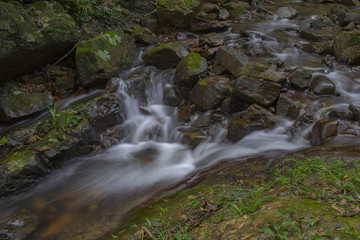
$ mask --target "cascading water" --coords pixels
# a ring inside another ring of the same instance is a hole
[[[302,137],[293,138],[287,130],[293,122],[282,118],[275,128],[268,130],[256,131],[233,145],[226,141],[226,120],[214,130],[194,149],[182,143],[182,131],[192,127],[178,122],[178,109],[163,105],[163,90],[167,84],[173,84],[174,70],[161,71],[153,67],[145,66],[140,62],[138,66],[121,74],[119,78],[113,80],[119,86],[115,93],[123,101],[126,115],[124,122],[119,126],[124,132],[124,138],[116,145],[99,154],[74,159],[60,170],[55,171],[42,182],[29,191],[0,200],[0,213],[4,216],[26,209],[37,216],[38,224],[33,232],[20,231],[12,235],[12,239],[39,239],[76,239],[77,233],[90,240],[112,227],[121,214],[143,201],[152,193],[171,185],[195,172],[206,168],[220,161],[227,160],[244,159],[251,156],[276,152],[291,152],[310,145],[309,141],[303,138],[308,132],[311,125],[297,135]],[[270,49],[274,55],[291,64],[295,63],[309,69],[316,70],[334,80],[340,96],[329,108],[336,108],[357,100],[360,89],[359,74],[346,71],[324,69],[318,56],[310,55],[292,47],[297,36],[290,30],[287,34],[287,41],[277,38],[276,28],[299,28],[299,21],[274,20],[252,24],[250,28],[258,31],[250,33],[251,37],[249,43]],[[87,234],[86,230],[95,224],[101,231]],[[236,43],[237,34],[232,34],[227,43]],[[25,223],[13,223],[20,226]]]

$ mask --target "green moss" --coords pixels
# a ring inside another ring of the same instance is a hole
[[[8,142],[8,139],[6,137],[2,137],[1,141],[0,139],[0,144],[4,144]]]
[[[33,153],[25,150],[26,151],[22,151],[16,152],[10,156],[4,159],[0,164],[6,164],[8,173],[14,173],[21,170],[28,164],[35,161],[35,157]]]
[[[353,33],[350,38],[349,43],[352,45],[356,45],[360,44],[360,33]]]
[[[244,10],[243,6],[239,5],[241,6],[237,6],[233,11],[234,14],[239,15],[243,14],[245,12],[245,8]]]
[[[201,54],[195,53],[190,53],[181,61],[184,61],[187,66],[188,69],[191,70],[197,70],[201,68],[201,62],[205,60],[199,55]]]
[[[157,52],[169,47],[179,47],[180,44],[177,42],[170,42],[165,44],[164,44],[151,49],[146,52],[148,53],[152,53]]]

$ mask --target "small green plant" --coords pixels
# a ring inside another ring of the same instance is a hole
[[[4,144],[8,142],[8,140],[5,136],[3,137],[2,137],[1,141],[0,139],[0,144]]]
[[[265,197],[259,198],[260,193],[263,191],[263,187],[256,187],[256,188],[252,190],[246,198],[242,198],[238,197],[236,203],[235,202],[231,202],[228,204],[232,207],[233,211],[236,216],[240,216],[251,213],[255,212],[259,207],[260,205],[269,199],[269,197]]]

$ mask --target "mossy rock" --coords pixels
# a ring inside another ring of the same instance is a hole
[[[156,36],[150,29],[139,26],[141,25],[135,24],[124,29],[124,32],[129,34],[134,37],[136,42],[142,44],[148,45],[157,43],[158,42],[158,38]]]
[[[120,69],[125,69],[129,68],[135,59],[137,50],[134,39],[130,36],[121,31],[116,32],[109,32],[79,43],[76,50],[76,65],[79,72],[80,84],[83,86],[87,86],[95,84],[108,79]]]
[[[334,40],[334,50],[337,60],[341,62],[345,62],[351,64],[360,64],[360,31],[353,31],[351,32],[344,32],[338,35]]]
[[[177,42],[170,42],[168,43],[167,43],[145,51],[142,57],[147,64],[155,66],[160,69],[172,68],[176,66],[183,58],[187,56],[189,52],[188,51],[183,45]]]
[[[166,22],[171,24],[172,26],[180,28],[184,28],[188,26],[195,17],[200,10],[202,6],[202,0],[157,0],[157,14],[158,18]]]
[[[176,68],[175,77],[176,84],[182,86],[189,88],[190,88],[194,87],[198,80],[200,75],[206,72],[207,68],[207,61],[197,53],[189,53],[185,58],[180,61]]]
[[[1,15],[0,18],[0,44],[2,47],[0,50],[0,62],[2,62],[0,69],[0,81],[8,81],[25,73],[46,63],[55,61],[68,52],[75,44],[79,38],[79,28],[75,22],[65,11],[59,3],[55,2],[50,3],[45,1],[42,1],[24,6],[23,5],[0,2]]]
[[[53,104],[54,100],[51,93],[47,93],[35,92],[34,93],[26,92],[15,91],[5,96],[1,96],[0,107],[0,121],[8,121],[17,118],[24,117],[43,110],[49,105]]]

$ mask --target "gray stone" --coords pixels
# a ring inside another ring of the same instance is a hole
[[[280,19],[285,18],[293,19],[293,18],[297,17],[298,13],[299,12],[295,9],[291,7],[281,7],[277,10],[276,14]]]
[[[300,89],[306,89],[312,76],[312,75],[309,71],[304,69],[304,68],[299,67],[290,75],[289,79],[292,87]]]
[[[225,68],[230,71],[233,75],[237,77],[241,75],[242,68],[248,61],[249,60],[247,56],[238,50],[232,47],[228,46],[223,46],[218,49],[216,55],[216,59],[218,63],[219,63]]]
[[[328,78],[322,75],[319,75],[312,78],[309,84],[309,90],[320,96],[323,95],[334,95],[335,93],[336,87],[334,83]]]

